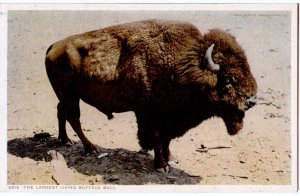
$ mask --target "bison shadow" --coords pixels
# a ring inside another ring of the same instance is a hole
[[[96,146],[100,152],[96,154],[86,154],[83,150],[82,142],[74,142],[74,145],[70,146],[62,146],[57,139],[51,136],[47,133],[43,133],[42,135],[35,134],[35,137],[19,138],[8,141],[8,153],[22,158],[27,157],[37,161],[51,161],[52,157],[47,152],[54,150],[62,154],[66,162],[68,168],[74,168],[76,171],[85,175],[92,176],[101,175],[105,184],[141,185],[146,184],[196,184],[200,182],[201,178],[200,176],[193,176],[179,169],[171,168],[170,172],[168,175],[157,172],[153,166],[153,157],[148,154],[144,154],[120,148],[116,149],[106,149],[99,146]],[[106,156],[98,158],[101,153],[105,153]],[[95,182],[91,182],[91,184],[97,184],[97,179]]]

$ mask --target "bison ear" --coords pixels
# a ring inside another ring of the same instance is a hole
[[[206,50],[205,57],[205,63],[212,72],[216,72],[220,70],[220,66],[219,64],[215,64],[212,59],[212,53],[214,46],[214,44],[213,44]]]

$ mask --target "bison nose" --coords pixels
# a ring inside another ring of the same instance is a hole
[[[247,110],[251,108],[256,105],[256,104],[258,100],[256,95],[251,97],[246,101],[245,105],[245,109]]]

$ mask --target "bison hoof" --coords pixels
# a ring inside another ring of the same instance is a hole
[[[59,139],[59,142],[63,145],[69,147],[74,145],[74,142],[72,140],[68,139]]]
[[[99,153],[99,150],[96,148],[92,150],[91,153],[96,154],[94,153]]]
[[[146,149],[140,149],[139,152],[141,154],[148,155],[148,150]]]
[[[98,154],[100,152],[96,149],[95,149],[91,151],[85,151],[87,156],[93,156]]]
[[[178,160],[174,159],[175,160],[169,160],[168,163],[170,166],[174,166],[179,163]]]
[[[99,150],[97,149],[95,149],[89,153],[94,154],[100,153],[99,152]]]
[[[66,142],[68,143],[62,144],[67,147],[70,147],[75,144],[71,142]]]
[[[168,158],[168,164],[172,166],[174,166],[180,162],[175,158],[175,157],[170,154]]]
[[[89,154],[96,154],[100,152],[98,150],[94,145],[90,144],[92,145],[88,145],[84,147],[86,153]]]
[[[99,153],[99,151],[96,147],[92,148],[94,149],[87,151],[93,154]]]
[[[168,174],[170,170],[170,167],[168,166],[163,167],[165,168],[157,168],[156,170],[161,173],[166,174]]]

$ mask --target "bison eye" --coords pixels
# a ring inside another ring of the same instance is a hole
[[[224,77],[223,75],[222,79],[221,77],[219,81],[220,81],[219,86],[220,84],[219,88],[220,86],[220,92],[221,94],[225,94],[228,93],[229,90],[234,86],[235,80],[232,76],[225,75]]]
[[[223,80],[225,85],[229,84],[233,84],[233,83],[237,82],[235,78],[232,76],[225,76]]]
[[[232,82],[232,78],[230,77],[226,77],[224,83],[225,81],[225,85],[233,83]]]
[[[226,78],[225,80],[225,84],[230,84],[231,82],[230,78]]]

